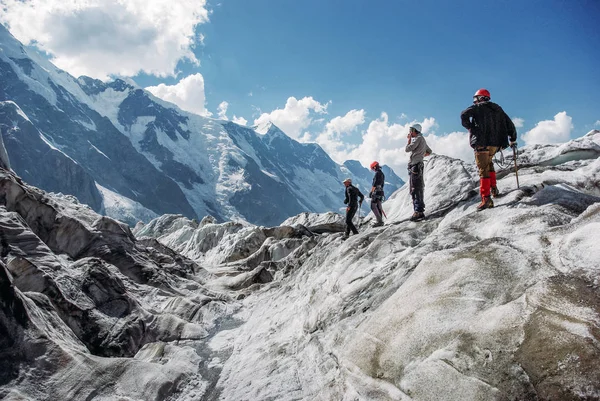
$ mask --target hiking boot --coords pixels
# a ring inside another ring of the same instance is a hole
[[[425,217],[424,213],[422,212],[414,212],[410,219],[410,221],[419,221],[424,219]]]
[[[485,209],[492,208],[494,207],[493,200],[492,202],[491,196],[484,196],[486,197],[482,197],[482,201],[481,202],[477,207],[477,211],[480,211]]]
[[[498,197],[500,194],[498,188],[495,186],[491,186],[490,190],[491,192],[491,196],[494,198]]]
[[[382,222],[377,222],[373,224],[372,227],[379,227],[384,225],[384,223]]]
[[[349,238],[349,233],[344,233],[342,237],[341,236],[342,240],[345,240]]]

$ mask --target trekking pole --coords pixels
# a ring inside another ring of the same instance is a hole
[[[519,183],[518,174],[517,157],[516,146],[513,146],[513,152],[515,168],[515,173],[517,185],[518,190],[520,188]]]
[[[379,206],[380,211],[383,216],[387,219],[387,216],[385,212],[381,203],[377,206]]]

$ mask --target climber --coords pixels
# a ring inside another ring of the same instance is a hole
[[[374,160],[370,165],[370,169],[375,172],[372,183],[372,187],[370,192],[368,196],[371,200],[371,209],[377,221],[373,225],[373,227],[378,227],[384,224],[382,219],[383,211],[382,202],[384,198],[384,191],[383,189],[385,180],[385,176],[378,162]]]
[[[476,164],[479,170],[481,203],[477,207],[478,211],[494,207],[493,202],[491,198],[499,196],[499,191],[496,182],[496,174],[493,164],[493,156],[498,150],[508,148],[510,138],[510,146],[516,150],[517,133],[513,122],[500,106],[490,101],[491,97],[490,92],[486,89],[480,89],[473,95],[473,104],[461,113],[461,120],[463,127],[468,128],[470,145],[474,149]]]
[[[343,239],[347,239],[351,230],[354,235],[358,234],[358,230],[353,224],[352,220],[356,212],[361,205],[364,199],[364,196],[359,189],[352,185],[352,181],[350,178],[346,178],[343,182],[345,189],[345,199],[343,203],[347,205],[346,212],[346,227],[345,234]]]
[[[410,193],[412,197],[414,212],[410,219],[412,221],[419,221],[425,218],[424,212],[425,208],[424,199],[424,179],[423,175],[424,169],[424,165],[423,160],[425,156],[429,156],[432,152],[421,133],[422,129],[421,124],[414,124],[409,127],[409,132],[407,136],[408,142],[405,148],[405,152],[411,152],[408,167],[409,183]]]

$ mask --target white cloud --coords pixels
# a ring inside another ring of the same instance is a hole
[[[240,125],[245,126],[246,126],[248,122],[245,118],[241,117],[237,117],[235,114],[232,119],[233,122]]]
[[[431,149],[436,153],[470,162],[474,162],[474,155],[473,150],[470,146],[467,132],[453,132],[444,136],[432,135],[426,136],[427,142]]]
[[[512,119],[512,121],[514,124],[516,128],[522,128],[525,120],[521,118],[516,117]]]
[[[269,113],[262,113],[258,118],[254,120],[254,125],[262,126],[270,122],[276,125],[288,135],[294,139],[298,139],[302,137],[303,131],[313,123],[313,117],[314,113],[322,114],[326,114],[329,103],[322,104],[311,97],[305,97],[299,100],[294,97],[289,97],[284,108],[275,110]]]
[[[218,107],[218,118],[224,120],[228,120],[227,114],[227,110],[229,105],[227,101],[224,101],[220,103]]]
[[[335,159],[338,153],[342,155],[346,153],[346,146],[342,140],[344,135],[354,132],[357,128],[365,123],[365,112],[362,108],[361,110],[351,110],[344,116],[338,116],[330,120],[325,126],[325,130],[316,137],[315,141],[328,153]],[[310,140],[310,136],[305,135],[304,139],[305,141]]]
[[[410,154],[405,151],[409,127],[417,122],[423,126],[423,132],[428,144],[435,153],[441,154],[471,162],[473,162],[473,151],[469,144],[467,132],[453,132],[444,136],[436,135],[434,130],[438,127],[434,117],[430,117],[420,121],[409,121],[404,124],[390,123],[387,112],[382,113],[379,118],[370,122],[367,128],[362,134],[362,142],[357,145],[344,144],[342,136],[327,135],[331,132],[337,132],[336,127],[344,127],[348,133],[364,122],[359,117],[359,111],[364,119],[364,111],[353,110],[345,116],[332,119],[325,131],[319,136],[317,140],[336,162],[341,163],[349,159],[359,160],[364,166],[368,166],[372,161],[376,160],[393,168],[397,174],[406,179],[406,169]],[[339,124],[340,120],[349,124]],[[332,124],[334,120],[338,124]]]
[[[86,75],[104,80],[110,75],[133,76],[142,71],[149,74],[160,76],[174,75],[178,60],[185,59],[200,64],[192,51],[196,41],[203,42],[203,36],[194,35],[196,25],[209,21],[205,0],[187,1],[154,0],[1,0],[0,22],[6,24],[13,35],[25,44],[33,44],[52,55],[54,64],[75,76]]]
[[[566,114],[566,110],[555,115],[553,120],[547,120],[537,123],[534,128],[523,135],[522,138],[526,144],[539,144],[562,143],[568,141],[570,138],[571,132],[573,129],[572,118]]]
[[[205,101],[204,80],[202,75],[198,73],[186,77],[182,79],[175,85],[171,85],[159,84],[160,85],[144,88],[157,97],[166,101],[174,103],[183,110],[208,117],[212,114],[205,108]]]
[[[600,120],[599,120],[595,122],[594,126],[600,126]]]
[[[433,117],[427,118],[422,121],[411,121],[404,124],[394,123],[390,124],[388,114],[383,112],[379,118],[370,122],[368,128],[363,134],[362,139],[362,143],[354,147],[349,147],[344,159],[352,159],[359,160],[363,165],[368,166],[372,161],[377,160],[382,164],[386,164],[392,167],[396,173],[403,177],[406,177],[406,168],[410,154],[404,151],[407,141],[407,137],[410,125],[418,122],[422,125],[424,134],[431,133],[437,125]],[[337,160],[336,161],[341,162],[344,160]],[[339,153],[337,157],[342,156]]]

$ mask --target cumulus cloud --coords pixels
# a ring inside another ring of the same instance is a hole
[[[354,132],[357,128],[365,123],[365,112],[362,108],[361,110],[351,110],[343,116],[338,116],[330,120],[325,126],[325,130],[316,137],[315,141],[327,152],[335,159],[338,158],[346,153],[346,146],[343,141],[343,136],[350,133]]]
[[[594,126],[599,126],[600,128],[600,120],[599,120],[595,122]]]
[[[435,130],[438,126],[434,118],[430,117],[420,121],[413,120],[402,124],[390,122],[388,114],[383,112],[378,119],[371,121],[366,129],[362,133],[362,142],[357,145],[349,145],[341,135],[336,136],[331,134],[338,132],[348,132],[354,130],[364,122],[364,110],[354,110],[341,117],[337,117],[331,120],[324,132],[317,137],[317,141],[330,155],[336,162],[341,163],[349,159],[359,160],[364,166],[368,166],[372,161],[376,160],[383,164],[389,165],[398,174],[406,180],[407,176],[406,169],[410,154],[405,151],[409,129],[412,124],[417,123],[422,124],[423,132],[428,144],[435,153],[442,154],[469,162],[473,162],[473,152],[469,144],[467,132],[454,132],[444,135],[436,135]],[[346,124],[341,124],[342,120]]]
[[[194,63],[200,64],[192,50],[195,43],[203,41],[203,37],[194,34],[197,25],[209,21],[206,0],[186,1],[154,0],[1,0],[0,22],[8,26],[12,34],[24,44],[34,44],[51,55],[53,63],[75,76],[85,75],[106,80],[110,75],[133,76],[141,72],[158,76],[174,76],[177,63],[182,59],[187,59]]]
[[[218,118],[224,120],[228,120],[227,114],[227,110],[229,105],[227,101],[224,101],[220,103],[218,107]]]
[[[276,125],[288,135],[293,138],[306,140],[306,133],[302,132],[311,125],[315,114],[326,114],[329,103],[322,104],[311,97],[305,97],[299,100],[294,97],[289,97],[284,108],[275,110],[269,113],[262,113],[254,122],[254,126],[264,126],[270,122]]]
[[[347,148],[347,152],[344,156],[341,152],[337,154],[338,159],[343,155],[344,160],[349,159],[359,160],[365,166],[369,165],[373,160],[377,160],[382,164],[386,164],[390,166],[402,177],[406,177],[406,168],[410,154],[405,152],[405,148],[407,141],[407,134],[411,125],[418,122],[422,125],[423,130],[423,134],[432,133],[428,137],[433,135],[433,131],[437,126],[434,117],[427,118],[422,121],[411,121],[404,124],[390,123],[389,118],[387,113],[383,112],[378,119],[371,121],[368,126],[367,130],[363,132],[362,141],[359,145]],[[343,162],[343,160],[338,160],[338,162]],[[438,150],[433,149],[435,153]]]
[[[233,122],[240,125],[245,126],[246,126],[248,122],[245,118],[241,117],[237,117],[235,114],[232,119]]]
[[[209,116],[212,114],[205,108],[205,99],[204,80],[202,75],[198,73],[186,77],[182,79],[175,85],[167,85],[163,84],[144,88],[155,96],[163,100],[174,103],[183,110],[204,116]]]
[[[514,124],[516,128],[522,128],[524,124],[524,119],[516,117],[512,119],[512,121]]]
[[[526,144],[541,144],[562,143],[569,140],[573,129],[572,118],[567,115],[566,111],[562,111],[555,115],[553,120],[539,121],[533,129],[525,133],[522,137]]]

